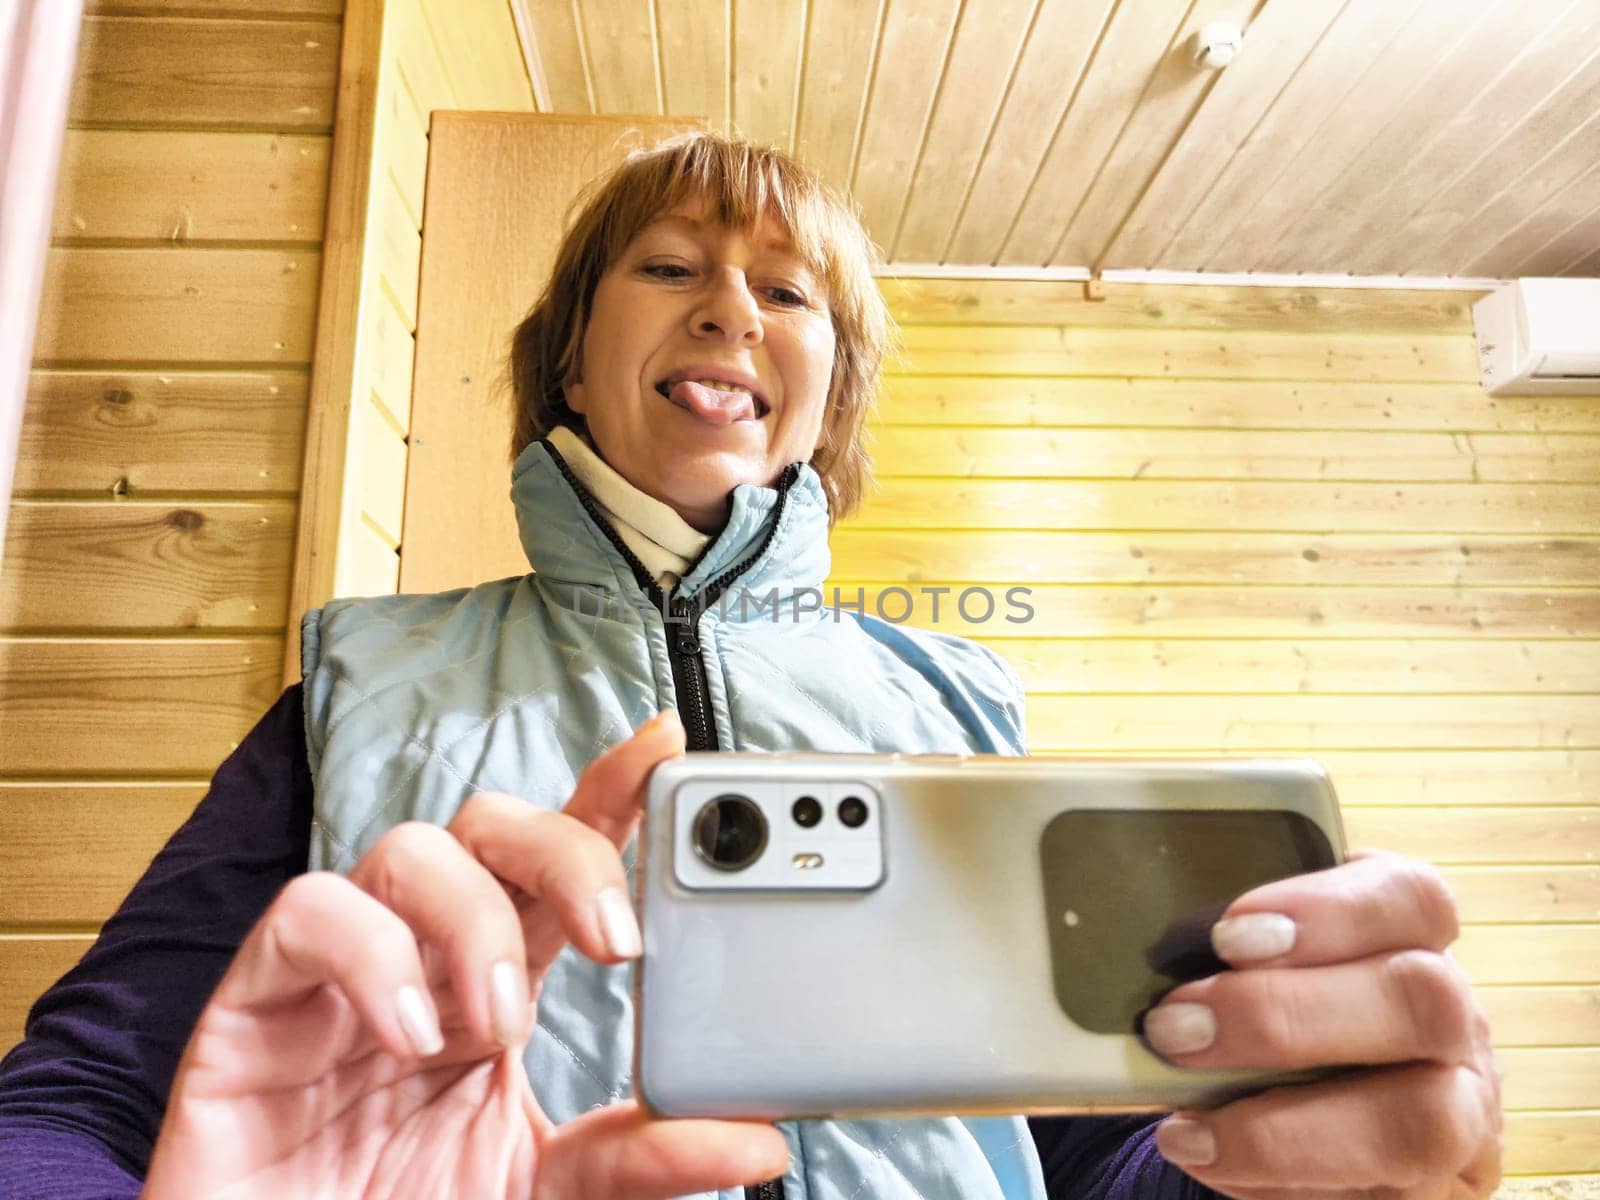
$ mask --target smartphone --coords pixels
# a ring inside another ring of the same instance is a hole
[[[1253,1090],[1324,1075],[1181,1069],[1162,1061],[1137,1036],[1141,1014],[1177,984],[1227,969],[1210,949],[1209,928],[1231,900],[1260,884],[1340,863],[1345,847],[1335,796],[1327,774],[1313,760],[1131,760],[980,756],[708,753],[668,760],[652,773],[635,877],[645,951],[635,973],[634,1094],[659,1115],[775,1119],[824,1117],[1145,1111],[1218,1104]]]

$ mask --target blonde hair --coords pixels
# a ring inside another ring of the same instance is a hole
[[[633,153],[579,197],[544,293],[514,332],[508,365],[515,409],[511,457],[559,424],[583,431],[583,418],[568,407],[561,387],[576,370],[597,284],[642,228],[686,201],[703,201],[724,227],[750,231],[769,213],[779,222],[807,266],[825,281],[836,342],[829,391],[818,444],[810,461],[827,493],[831,523],[854,511],[872,481],[862,426],[874,400],[893,325],[871,272],[877,253],[851,206],[783,151],[708,132],[696,132]]]

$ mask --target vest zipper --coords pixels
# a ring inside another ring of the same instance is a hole
[[[778,499],[768,528],[759,546],[736,565],[721,573],[693,597],[668,596],[657,584],[645,566],[619,536],[555,447],[546,442],[546,448],[588,515],[628,563],[638,583],[664,617],[675,696],[685,728],[687,750],[719,750],[707,700],[708,684],[697,631],[698,621],[711,604],[766,551],[782,519],[789,491],[799,476],[799,464],[786,465],[778,484]],[[744,1200],[784,1200],[785,1192],[781,1176],[746,1188]]]

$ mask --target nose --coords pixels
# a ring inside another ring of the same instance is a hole
[[[750,290],[744,273],[735,267],[727,267],[711,273],[706,289],[691,318],[692,328],[696,335],[737,344],[758,344],[764,336],[759,305]]]

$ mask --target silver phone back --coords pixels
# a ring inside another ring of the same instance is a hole
[[[1307,1077],[1175,1069],[1133,1036],[1090,1032],[1067,1018],[1054,989],[1039,846],[1046,825],[1064,811],[1082,808],[1274,809],[1298,813],[1319,826],[1340,861],[1345,846],[1333,790],[1320,766],[1308,760],[1117,761],[1032,758],[727,753],[689,756],[662,764],[652,775],[637,873],[644,953],[635,976],[635,1089],[661,1115],[779,1118],[950,1113],[1131,1111],[1211,1104],[1270,1083]],[[693,855],[676,814],[679,788],[753,781],[800,793],[825,782],[869,787],[879,796],[884,873],[874,886],[849,891],[696,890],[681,885],[674,856]],[[1152,862],[1148,882],[1159,887],[1160,865]]]

